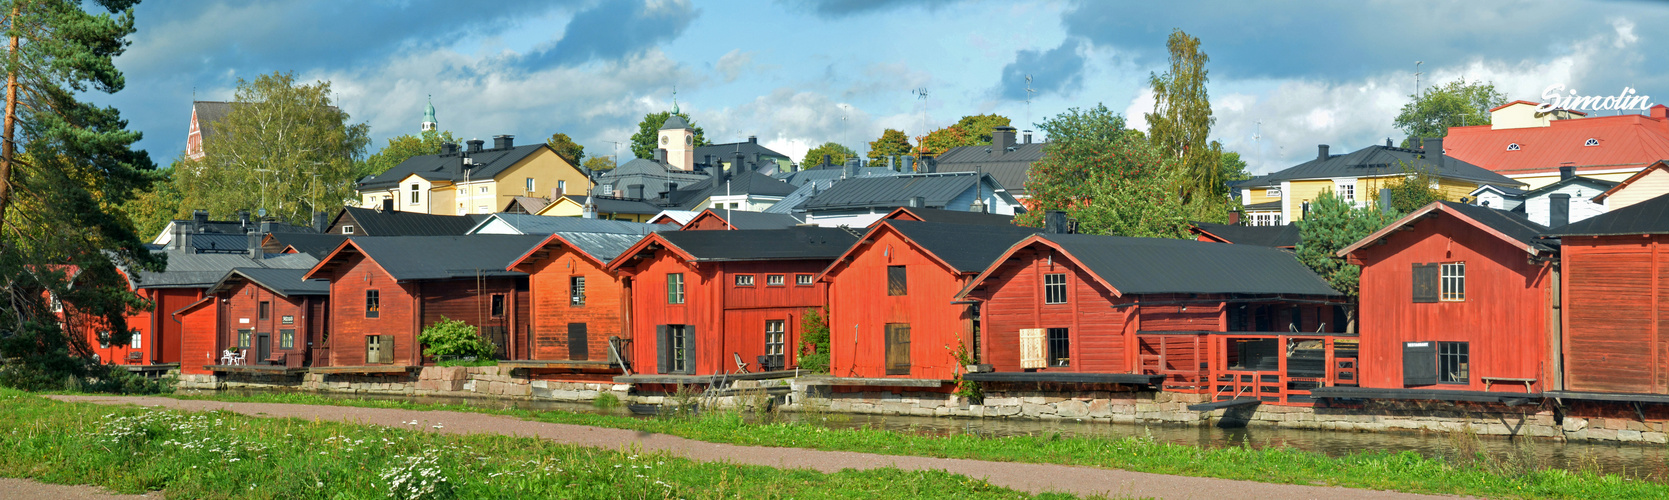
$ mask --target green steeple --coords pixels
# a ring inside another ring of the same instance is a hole
[[[436,116],[436,111],[432,103],[432,96],[430,96],[429,101],[426,107],[424,115],[424,122],[429,123],[438,123]]]

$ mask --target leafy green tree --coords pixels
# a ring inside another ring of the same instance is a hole
[[[160,269],[164,259],[147,251],[120,205],[156,178],[147,174],[156,167],[147,154],[132,147],[142,134],[129,129],[117,110],[77,100],[87,93],[116,93],[124,88],[124,77],[112,60],[123,53],[134,30],[133,1],[74,2],[62,0],[13,1],[4,12],[6,58],[0,59],[7,83],[0,129],[0,277],[6,292],[0,300],[0,358],[8,360],[0,370],[0,384],[30,389],[128,390],[126,372],[88,362],[93,353],[84,333],[107,330],[111,342],[123,343],[131,339],[125,316],[151,306],[130,290],[119,268],[129,272]]]
[[[268,217],[298,225],[309,225],[314,210],[333,210],[356,198],[354,163],[362,158],[369,141],[367,124],[349,124],[349,115],[333,105],[329,82],[298,84],[293,73],[274,72],[249,81],[240,78],[233,106],[226,116],[215,123],[215,133],[204,140],[205,157],[199,163],[174,173],[181,179],[186,205],[224,216],[251,206],[266,209]]]
[[[586,159],[583,164],[585,168],[591,171],[596,172],[611,170],[616,167],[615,159],[611,156],[599,156]]]
[[[1185,204],[1198,199],[1215,201],[1226,209],[1226,189],[1221,174],[1221,144],[1208,138],[1214,121],[1206,87],[1209,80],[1205,65],[1210,58],[1200,50],[1200,40],[1176,28],[1167,41],[1170,65],[1167,73],[1150,75],[1150,83],[1155,99],[1154,111],[1145,115],[1149,128],[1149,137],[1157,145],[1180,160],[1178,180],[1178,188]]]
[[[880,137],[869,143],[870,150],[867,156],[872,161],[885,162],[888,156],[908,156],[912,154],[912,148],[908,138],[903,131],[888,128],[884,130]]]
[[[409,134],[391,138],[383,149],[361,161],[356,163],[354,175],[355,180],[371,175],[380,175],[412,157],[438,154],[442,152],[443,144],[448,143],[457,144],[461,141],[449,131],[429,130],[414,136]]]
[[[1176,160],[1137,133],[1126,130],[1123,117],[1098,105],[1087,110],[1074,108],[1040,123],[1039,127],[1051,138],[1043,158],[1032,165],[1026,188],[1037,208],[1017,217],[1017,224],[1040,227],[1046,210],[1062,210],[1077,221],[1080,233],[1177,238],[1188,237],[1189,213],[1172,187],[1174,181]]]
[[[1490,82],[1467,82],[1463,78],[1431,87],[1422,94],[1409,95],[1410,102],[1404,105],[1393,123],[1411,138],[1436,138],[1445,137],[1450,127],[1491,124],[1491,115],[1488,110],[1506,103],[1506,97]],[[1402,143],[1403,147],[1416,147],[1406,139]]]
[[[1010,125],[1010,118],[994,114],[964,116],[956,124],[930,132],[920,140],[920,148],[923,153],[938,155],[956,147],[991,144],[993,127]]]
[[[121,209],[134,225],[138,236],[142,239],[147,239],[161,232],[171,220],[185,217],[190,214],[182,204],[182,195],[173,175],[174,170],[182,163],[190,161],[180,157],[174,161],[174,168],[150,170],[146,172],[150,182],[149,188],[136,192],[134,196],[122,203]]]
[[[801,318],[801,345],[798,357],[800,369],[813,373],[828,373],[830,360],[830,331],[827,320],[822,311],[816,308],[808,308]]]
[[[479,335],[476,327],[459,320],[453,320],[443,316],[440,320],[424,328],[419,336],[419,343],[426,347],[422,351],[425,356],[473,356],[484,359],[491,358],[496,350],[496,344]]]
[[[1310,212],[1301,220],[1297,221],[1300,233],[1300,240],[1296,249],[1297,258],[1323,278],[1330,286],[1354,299],[1359,295],[1360,267],[1348,263],[1336,256],[1336,252],[1387,226],[1396,220],[1397,214],[1386,214],[1376,206],[1355,207],[1330,191],[1324,192],[1310,203]]]
[[[983,114],[979,115],[970,115],[962,117],[955,126],[964,130],[974,141],[973,145],[991,144],[992,140],[992,132],[994,128],[1001,126],[1008,126],[1012,124],[1010,118],[995,114]]]
[[[639,125],[639,131],[631,137],[631,151],[638,158],[653,158],[655,150],[659,148],[658,141],[658,131],[673,113],[664,111],[646,115]],[[703,146],[709,144],[704,137],[704,131],[685,113],[678,113],[691,128],[694,135],[694,146]]]
[[[557,154],[571,165],[577,166],[582,164],[582,161],[585,157],[584,147],[575,142],[567,135],[563,133],[554,133],[546,142],[549,147],[554,150]]]
[[[1253,177],[1247,170],[1247,164],[1237,152],[1224,152],[1220,157],[1220,174],[1222,182],[1226,183],[1240,181],[1249,179]]]
[[[827,142],[808,151],[801,162],[802,169],[820,165],[824,155],[830,155],[832,165],[843,165],[848,158],[857,158],[857,153],[850,148],[833,142]]]
[[[1432,187],[1437,181],[1437,177],[1424,170],[1404,166],[1404,176],[1386,182],[1382,187],[1391,191],[1391,203],[1393,208],[1397,213],[1404,214],[1410,213],[1435,201],[1448,201],[1441,191]],[[1379,192],[1376,190],[1368,195],[1377,203],[1381,202]]]

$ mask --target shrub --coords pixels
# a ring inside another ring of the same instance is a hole
[[[599,409],[612,409],[620,406],[621,403],[618,397],[612,393],[604,392],[598,395],[592,402],[593,406]]]
[[[802,315],[801,328],[801,351],[799,357],[799,367],[803,370],[816,373],[828,373],[830,360],[829,348],[830,336],[830,330],[826,319],[818,309],[810,308]]]
[[[474,356],[478,358],[490,358],[496,350],[495,344],[478,334],[475,327],[458,320],[452,320],[443,316],[440,320],[425,328],[419,336],[419,342],[427,347],[422,352],[427,356],[437,357],[444,356]]]

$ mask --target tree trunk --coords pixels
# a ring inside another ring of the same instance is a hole
[[[20,41],[17,33],[20,8],[18,4],[14,3],[10,14],[9,25],[12,31],[8,47],[8,56],[10,64],[8,67],[3,125],[0,131],[0,224],[5,220],[5,211],[12,195],[11,177],[16,150],[14,140],[15,134],[18,78],[16,65],[19,57]]]

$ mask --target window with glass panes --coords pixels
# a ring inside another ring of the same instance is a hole
[[[379,317],[380,307],[380,295],[378,290],[367,290],[365,302],[365,317],[370,318],[375,318]]]
[[[1055,274],[1045,274],[1045,300],[1046,304],[1065,304],[1067,300],[1066,274],[1062,273]]]
[[[785,284],[785,275],[767,275],[767,286],[781,286]]]
[[[803,286],[809,286],[813,284],[814,276],[809,274],[800,274],[796,276],[796,285]]]
[[[571,305],[576,306],[580,306],[585,304],[585,276],[574,276],[570,278],[570,289]]]
[[[1465,297],[1465,262],[1441,263],[1440,270],[1440,280],[1441,286],[1440,299],[1444,301],[1463,301]]]
[[[1465,342],[1438,342],[1438,365],[1439,371],[1438,375],[1440,383],[1462,384],[1469,384],[1469,345]]]
[[[771,366],[782,368],[784,359],[785,333],[785,321],[781,320],[767,320],[765,327],[765,354],[771,358]]]
[[[1067,328],[1050,328],[1047,330],[1048,356],[1048,366],[1055,367],[1063,367],[1070,366],[1070,347],[1069,332]]]
[[[667,296],[669,304],[683,304],[685,300],[683,273],[669,273],[667,276]]]
[[[294,349],[294,343],[295,329],[280,329],[280,349]]]

